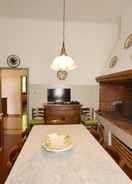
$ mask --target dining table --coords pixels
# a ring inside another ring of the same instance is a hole
[[[6,180],[5,184],[132,184],[132,182],[116,163],[85,127],[84,125],[78,124],[72,124],[68,125],[37,125],[33,127],[21,151]],[[59,152],[55,152],[47,151],[42,145],[44,138],[48,135],[54,133],[58,133],[61,132],[65,132],[71,137],[73,146],[70,150]]]

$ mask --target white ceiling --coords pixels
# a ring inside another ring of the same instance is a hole
[[[131,0],[66,0],[66,7],[67,17],[74,20],[81,21],[112,21],[117,22],[122,13],[128,4]],[[0,0],[0,16],[7,16],[31,18],[39,18],[51,20],[57,19],[61,17],[62,9],[62,0]]]

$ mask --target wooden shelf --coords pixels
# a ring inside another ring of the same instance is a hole
[[[132,82],[132,70],[126,70],[124,71],[118,72],[110,74],[97,77],[96,76],[96,81],[99,82],[113,82],[116,81],[114,82],[119,81],[117,82],[121,81],[123,82],[124,81],[130,81],[131,80]]]

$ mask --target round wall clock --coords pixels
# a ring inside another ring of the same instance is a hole
[[[57,73],[57,78],[61,80],[65,80],[66,79],[68,74],[67,71],[65,71],[59,70]]]
[[[20,64],[20,57],[16,55],[10,55],[9,57],[8,55],[7,62],[8,66],[12,68],[15,68],[19,66]]]
[[[109,68],[112,68],[117,64],[118,58],[117,56],[113,56],[111,59],[110,63],[109,64]]]

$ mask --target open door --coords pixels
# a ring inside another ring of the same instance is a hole
[[[27,113],[27,76],[26,75],[22,75],[21,78],[21,114],[26,113]]]
[[[28,69],[22,68],[0,68],[1,78],[1,99],[6,99],[7,101],[7,114],[6,119],[9,120],[9,118],[14,118],[12,122],[13,122],[15,123],[14,129],[18,129],[26,127],[28,127],[28,111],[29,113],[28,106]],[[11,130],[13,127],[13,123],[12,123],[12,127],[11,124],[7,123],[7,130],[9,126]],[[15,122],[16,121],[17,123],[18,120],[19,119],[18,126]],[[24,121],[24,126],[23,123],[23,119]]]
[[[22,121],[22,129],[24,130],[28,128],[28,123],[27,125],[28,119],[28,92],[27,94],[28,90],[28,84],[27,80],[28,82],[27,75],[22,75],[21,78],[21,107]]]

